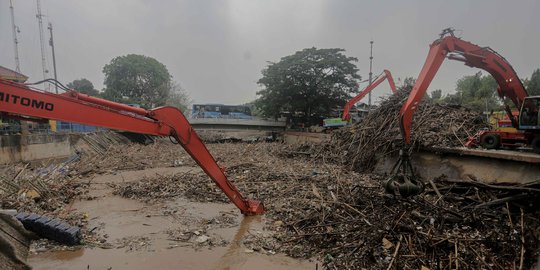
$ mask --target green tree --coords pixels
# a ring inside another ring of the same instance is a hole
[[[437,89],[435,90],[434,90],[424,96],[424,100],[429,103],[441,103],[442,97],[442,91],[441,89]]]
[[[106,87],[104,97],[114,101],[126,103],[136,103],[145,108],[150,108],[163,105],[166,103],[172,85],[171,80],[171,76],[165,66],[154,58],[141,55],[131,54],[124,56],[120,56],[112,59],[110,63],[104,66],[103,71],[105,75],[105,79],[104,83]]]
[[[251,111],[251,115],[255,117],[257,117],[264,116],[264,115],[260,109],[257,105],[257,100],[254,100],[240,105],[244,106],[248,106],[249,107]]]
[[[257,92],[258,97],[256,104],[265,116],[277,117],[282,111],[297,112],[303,112],[307,121],[313,115],[326,115],[337,106],[342,106],[349,99],[351,94],[358,91],[357,83],[360,78],[357,67],[351,62],[358,62],[357,58],[344,56],[343,49],[336,48],[328,49],[318,49],[314,47],[304,49],[292,55],[286,56],[276,63],[271,62],[262,72],[262,77],[257,83],[265,88]]]
[[[93,96],[99,96],[99,91],[95,89],[93,84],[88,80],[84,78],[83,78],[72,81],[66,85],[69,89],[74,89],[81,93]]]
[[[529,95],[533,96],[538,95],[540,95],[540,69],[536,69],[532,74],[530,79],[526,79],[524,83],[524,85]]]
[[[404,91],[410,92],[414,86],[416,81],[415,78],[411,77],[406,77],[403,82],[403,84],[399,87],[398,88],[399,91]]]
[[[456,93],[448,95],[444,100],[447,103],[452,103],[459,104],[479,111],[500,110],[501,103],[496,92],[497,84],[494,78],[490,75],[484,75],[483,77],[481,72],[479,72],[471,76],[465,76],[458,80],[456,87]]]
[[[415,78],[411,77],[405,77],[402,83],[401,82],[401,78],[398,78],[397,92],[401,92],[404,91],[408,93],[410,93],[415,84],[416,80]],[[427,99],[429,99],[429,97],[430,96],[426,95],[422,98]]]
[[[437,101],[442,98],[442,90],[440,89],[436,89],[431,92],[431,99],[435,101]]]
[[[165,105],[169,106],[173,106],[176,107],[186,114],[185,113],[189,107],[190,103],[192,103],[192,102],[187,92],[184,88],[182,88],[180,84],[176,82],[173,82],[166,101]]]
[[[454,94],[449,94],[442,99],[442,103],[449,104],[462,104],[462,102],[461,95],[458,93],[452,93]]]

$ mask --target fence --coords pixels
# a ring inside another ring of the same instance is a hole
[[[44,123],[26,122],[28,129],[28,133],[84,133],[100,131],[105,129],[93,126],[91,126],[74,123],[58,121],[49,121],[49,123]],[[0,135],[21,134],[22,130],[21,125],[21,121],[15,120],[9,119],[11,120],[4,120],[0,121]]]

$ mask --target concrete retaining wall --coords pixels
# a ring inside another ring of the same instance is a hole
[[[302,132],[298,132],[286,131],[288,132],[283,132],[283,138],[285,143],[291,144],[306,143],[304,142],[320,143],[326,140],[329,140],[331,136],[330,134],[316,133]]]
[[[31,134],[27,136],[17,135],[4,135],[0,136],[0,164],[6,164],[24,161],[33,161],[42,159],[66,157],[72,154],[73,152],[70,142],[70,136],[67,134]]]
[[[418,174],[425,179],[432,179],[443,175],[453,179],[474,179],[486,183],[515,183],[524,184],[540,180],[540,165],[521,161],[493,159],[495,158],[476,156],[464,156],[453,154],[446,154],[423,151],[413,154],[411,161]],[[377,173],[388,173],[396,162],[398,156],[382,158],[377,165],[375,171]]]
[[[414,152],[411,162],[420,176],[425,179],[432,179],[443,175],[453,179],[474,179],[486,183],[514,183],[522,184],[534,182],[540,180],[540,167],[537,154],[500,150],[496,151],[490,150],[450,149],[440,149],[436,152],[426,151]],[[330,138],[329,134],[298,132],[284,132],[283,134],[285,143],[295,144],[306,142],[321,142]],[[390,172],[398,157],[394,156],[379,157],[379,160],[374,170],[375,173],[384,174]]]

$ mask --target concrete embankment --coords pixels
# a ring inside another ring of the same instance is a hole
[[[111,144],[119,143],[128,141],[128,139],[118,133],[106,131],[102,132],[79,134],[51,133],[20,135],[4,135],[0,136],[0,164],[7,164],[19,162],[29,162],[47,159],[64,158],[72,155],[79,151],[91,150],[94,151],[103,151]]]
[[[70,136],[67,134],[31,134],[26,136],[20,135],[4,135],[0,136],[0,163],[5,164],[26,161],[32,161],[41,159],[54,158],[69,156],[72,152],[70,144]]]

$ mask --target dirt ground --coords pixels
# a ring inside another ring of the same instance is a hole
[[[272,256],[254,252],[244,247],[241,241],[247,234],[263,232],[261,217],[243,218],[233,205],[225,203],[201,203],[190,201],[180,196],[165,201],[155,200],[144,202],[133,199],[126,199],[114,194],[113,186],[120,184],[128,184],[150,178],[170,176],[174,174],[200,170],[199,168],[187,166],[163,167],[101,175],[89,178],[88,192],[85,199],[76,199],[66,207],[66,211],[75,211],[83,214],[88,220],[86,228],[95,234],[94,238],[87,239],[85,246],[67,250],[60,248],[34,247],[28,263],[36,269],[149,269],[157,267],[163,269],[314,269],[314,263],[289,258],[282,255]]]
[[[10,184],[2,180],[3,190],[18,190],[15,194],[2,194],[2,207],[37,213],[62,218],[83,228],[83,245],[70,247],[45,239],[33,242],[30,251],[29,264],[35,269],[146,269],[157,267],[165,269],[315,269],[317,263],[312,260],[294,259],[273,250],[251,249],[244,244],[244,238],[250,234],[265,235],[270,233],[264,228],[265,216],[244,217],[235,206],[222,197],[217,203],[214,199],[220,192],[210,179],[206,177],[198,184],[216,189],[207,197],[199,191],[184,194],[193,182],[170,183],[166,181],[176,175],[192,176],[192,180],[198,181],[203,172],[180,146],[163,140],[151,145],[128,144],[122,145],[104,145],[105,151],[87,148],[75,162],[67,162],[63,160],[45,161],[33,164],[19,164],[3,167],[4,179],[16,180]],[[139,186],[146,189],[143,195],[130,196],[118,193],[131,186]],[[243,146],[230,144],[235,148]]]
[[[535,186],[505,188],[484,186],[473,182],[451,183],[443,177],[434,180],[437,192],[428,185],[423,195],[411,198],[402,198],[386,194],[381,187],[384,175],[353,172],[334,160],[317,145],[287,145],[279,143],[233,143],[209,144],[208,148],[220,165],[225,166],[228,177],[245,196],[262,200],[267,210],[264,216],[243,217],[215,185],[180,147],[162,139],[154,144],[105,145],[98,150],[84,152],[75,160],[28,165],[20,164],[3,168],[4,178],[12,180],[0,182],[3,189],[2,207],[35,212],[62,218],[83,228],[84,244],[74,247],[63,246],[48,240],[35,241],[32,245],[29,263],[36,269],[179,269],[369,269],[442,269],[447,268],[476,269],[528,269],[537,261],[539,250],[538,190]]]

